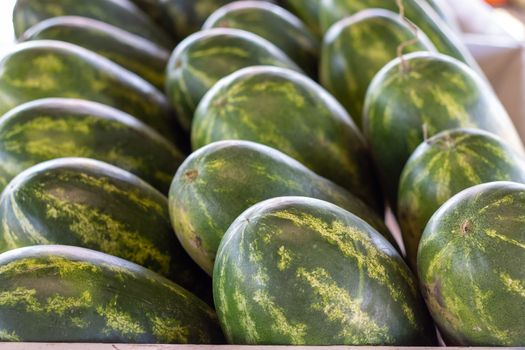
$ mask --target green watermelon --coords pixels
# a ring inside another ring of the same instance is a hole
[[[248,141],[219,141],[206,146],[193,153],[181,166],[174,177],[169,196],[170,212],[173,226],[182,245],[198,264],[211,274],[216,252],[224,233],[237,216],[250,206],[269,198],[288,195],[306,196],[325,200],[345,208],[366,221],[395,244],[393,239],[381,218],[360,200],[339,186],[317,175],[295,160],[272,148]]]
[[[0,254],[0,311],[0,341],[43,342],[147,343],[221,343],[222,336],[213,310],[192,294],[176,284],[153,272],[128,261],[88,249],[69,246],[49,245],[21,248]]]
[[[444,130],[463,127],[484,129],[500,136],[508,142],[520,155],[524,154],[522,143],[509,117],[489,85],[467,66],[448,56],[432,53],[413,53],[404,56],[404,66],[399,58],[391,62],[378,73],[372,82],[366,96],[364,116],[364,131],[380,174],[385,192],[390,198],[391,204],[396,205],[399,179],[403,167],[411,154],[424,139]]]
[[[220,7],[232,1],[233,0],[158,0],[164,13],[163,18],[166,30],[173,35],[179,40],[182,40],[188,36],[200,30],[207,17]]]
[[[363,220],[335,205],[315,199],[302,197],[279,197],[259,203],[247,210],[236,219],[225,234],[218,251],[213,277],[214,299],[221,326],[229,342],[239,344],[336,345],[424,345],[435,344],[435,331],[418,289],[416,280],[401,257],[387,241]]]
[[[65,41],[78,45],[95,52],[111,60],[148,81],[159,89],[164,89],[164,72],[170,53],[163,48],[152,42],[108,24],[88,18],[73,16],[63,16],[45,20],[30,28],[20,39],[25,40],[40,40],[44,39]]]
[[[458,36],[436,13],[425,0],[402,0],[405,11],[405,16],[425,33],[434,44],[438,51],[462,61],[478,71],[481,75],[481,70],[471,54]],[[325,33],[331,25],[344,18],[354,14],[364,9],[371,8],[383,8],[394,12],[399,13],[399,9],[397,4],[397,0],[321,0],[320,11],[320,15],[321,27]]]
[[[289,12],[278,6],[268,2],[262,1],[237,1],[230,4],[223,6],[212,14],[203,25],[203,29],[208,29],[220,27],[242,29],[256,34],[268,40],[277,46],[306,72],[313,77],[317,76],[317,64],[319,52],[319,44],[318,40],[301,21],[301,20]]]
[[[456,129],[444,131],[422,143],[414,152],[407,162],[401,176],[398,199],[398,217],[402,232],[409,262],[415,268],[419,241],[427,222],[437,209],[451,197],[462,190],[478,184],[494,181],[513,181],[525,183],[525,162],[507,145],[506,141],[492,134],[481,130],[467,129]]]
[[[493,182],[472,187],[461,192],[450,199],[432,216],[422,236],[417,258],[419,276],[424,296],[431,313],[448,345],[475,346],[525,346],[525,230],[523,224],[525,217],[525,185],[509,182]]]
[[[342,106],[328,93],[311,79],[294,71],[281,68],[264,66],[246,68],[228,76],[216,84],[202,100],[195,114],[191,135],[193,150],[212,142],[230,139],[242,139],[262,143],[279,150],[297,160],[318,174],[333,181],[349,190],[378,211],[382,211],[383,202],[378,190],[367,146],[359,131]]]
[[[351,115],[358,126],[362,127],[363,106],[367,89],[371,81],[379,70],[398,55],[398,47],[404,43],[417,39],[412,44],[404,48],[403,52],[426,51],[435,51],[435,48],[424,33],[419,32],[417,38],[410,27],[400,19],[399,15],[387,10],[379,9],[367,9],[359,12],[334,24],[327,33],[323,42],[321,61],[320,78],[322,85],[328,89],[343,105]]]
[[[97,159],[114,165],[133,173],[146,181],[167,195],[174,174],[185,157],[178,149],[153,130],[127,114],[110,107],[93,102],[76,99],[49,98],[28,102],[10,111],[0,118],[0,192],[13,177],[30,166],[50,159],[66,157],[84,157]]]
[[[16,35],[18,38],[28,29],[39,22],[52,17],[65,16],[79,16],[91,18],[110,24],[145,38],[168,49],[174,46],[173,41],[143,12],[129,0],[91,0],[87,1],[71,0],[17,0],[13,13],[13,22]]]
[[[76,45],[60,41],[44,40],[23,43],[18,45],[0,60],[0,115],[16,106],[26,102],[41,98],[53,97],[81,98],[106,104],[126,112],[136,117],[173,140],[176,126],[176,122],[171,114],[170,107],[164,95],[150,84],[122,67],[97,54]]]
[[[242,68],[257,65],[272,65],[300,70],[281,50],[268,41],[254,34],[238,29],[216,28],[208,30],[201,31],[190,36],[180,43],[172,54],[167,66],[166,93],[176,111],[179,122],[186,130],[190,129],[194,111],[204,94],[220,79]]]
[[[320,17],[319,19],[320,4],[321,0],[279,0],[280,5],[288,9],[302,19],[310,29],[313,33],[319,37],[322,37],[322,32],[320,28]]]
[[[134,175],[106,163],[84,158],[60,158],[35,165],[20,174],[4,189],[0,198],[0,252],[26,246],[44,244],[60,244],[86,247],[120,257],[146,267],[175,281],[182,286],[196,292],[205,293],[210,284],[209,279],[193,262],[180,245],[171,227],[167,198]]]

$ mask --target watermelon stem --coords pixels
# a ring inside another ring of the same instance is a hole
[[[403,56],[404,49],[410,46],[418,43],[418,32],[419,28],[411,21],[405,16],[405,8],[402,0],[396,0],[396,3],[399,9],[399,15],[401,20],[406,23],[413,33],[414,34],[414,38],[410,40],[404,42],[400,44],[397,48],[397,56],[400,60],[400,73],[404,74],[408,72],[409,68],[406,61]]]
[[[423,139],[425,143],[428,139],[428,127],[427,123],[423,123],[422,125]]]

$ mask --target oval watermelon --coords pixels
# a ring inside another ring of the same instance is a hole
[[[244,67],[264,64],[285,67],[300,71],[296,64],[291,61],[281,50],[268,41],[252,33],[236,29],[215,28],[193,34],[180,43],[173,52],[167,67],[166,93],[176,111],[180,123],[186,130],[190,129],[194,112],[199,102],[206,92],[220,79]]]
[[[148,40],[108,24],[90,18],[74,16],[61,16],[45,20],[28,29],[19,40],[59,40],[79,45],[111,60],[148,81],[159,89],[164,89],[164,72],[170,53],[162,47]]]
[[[23,43],[18,45],[0,60],[0,114],[6,113],[10,109],[25,102],[41,98],[52,97],[82,98],[106,104],[131,114],[170,138],[174,138],[176,122],[172,116],[168,102],[161,92],[156,89],[150,84],[129,71],[101,56],[76,45],[60,41],[46,40],[39,40]]]
[[[520,155],[524,154],[523,145],[509,117],[489,85],[467,66],[451,57],[434,53],[414,53],[403,56],[404,69],[400,58],[393,60],[378,73],[370,85],[366,98],[364,116],[364,131],[381,178],[385,192],[390,197],[391,203],[395,206],[400,174],[407,160],[415,149],[424,139],[444,130],[463,127],[484,129],[500,136],[508,142]]]
[[[474,69],[480,74],[483,74],[479,66],[462,41],[439,16],[432,8],[429,4],[422,0],[402,0],[405,12],[405,16],[425,33],[433,43],[439,52],[455,58],[465,63]],[[329,29],[331,25],[346,17],[368,8],[383,8],[394,12],[399,13],[399,8],[396,0],[321,0],[320,11],[320,19],[322,28],[325,32]]]
[[[0,307],[1,341],[41,342],[150,343],[220,343],[223,339],[213,310],[192,294],[174,283],[151,271],[132,263],[109,255],[83,248],[67,246],[50,245],[21,248],[0,255]]]
[[[174,46],[173,41],[134,4],[128,0],[91,0],[87,1],[69,0],[17,0],[13,13],[13,22],[16,35],[18,38],[28,29],[39,22],[49,18],[60,16],[79,16],[91,18],[110,24],[150,40],[168,49]]]
[[[312,80],[303,75],[288,69],[264,66],[245,68],[223,79],[214,86],[202,100],[195,114],[191,136],[193,148],[196,149],[214,141],[230,139],[243,139],[261,143],[277,149],[297,160],[318,174],[329,179],[346,188],[378,211],[382,210],[382,198],[378,192],[372,165],[365,142],[357,128],[342,106],[328,93]]]
[[[412,41],[412,45],[405,46],[404,52],[427,51],[435,51],[435,47],[424,33],[419,32],[417,38],[413,33],[412,29],[393,12],[381,9],[368,9],[359,12],[334,24],[324,37],[320,67],[320,78],[322,85],[330,91],[348,111],[358,126],[362,128],[362,118],[364,101],[369,84],[379,70],[398,55],[397,50],[400,45]]]
[[[87,157],[107,162],[129,171],[140,177],[167,195],[174,174],[184,159],[183,153],[155,131],[131,116],[108,106],[93,102],[76,99],[49,98],[28,102],[13,109],[0,118],[0,190],[4,188],[11,179],[26,168],[46,160],[64,157]]]
[[[259,1],[237,1],[222,7],[213,13],[206,21],[203,26],[203,29],[219,28],[232,28],[245,30],[261,36],[274,44],[278,47],[312,77],[317,76],[317,64],[319,52],[319,44],[318,40],[301,21],[299,18],[282,8],[269,2]]]
[[[407,162],[401,176],[398,200],[398,217],[409,262],[414,269],[416,268],[417,251],[421,235],[428,221],[437,209],[451,197],[462,190],[472,186],[491,181],[513,181],[525,183],[525,162],[507,145],[506,141],[485,131],[472,129],[456,129],[444,131],[422,143],[414,152]]]
[[[272,148],[248,141],[219,141],[206,146],[193,153],[181,166],[174,177],[169,196],[170,213],[173,225],[180,242],[193,259],[211,275],[216,252],[224,233],[237,216],[250,206],[268,198],[289,195],[313,197],[328,201],[345,208],[369,223],[394,244],[394,240],[380,217],[355,196],[333,183],[317,175],[295,160]]]
[[[450,199],[432,216],[422,236],[417,259],[419,276],[427,304],[447,344],[469,346],[523,346],[525,337],[525,271],[525,232],[523,225],[525,210],[525,185],[509,182],[493,182],[472,187],[461,192]]]
[[[235,344],[376,345],[427,345],[435,342],[435,331],[418,290],[416,280],[396,250],[370,226],[352,214],[332,204],[315,199],[300,197],[279,197],[262,202],[250,208],[237,218],[227,231],[218,251],[213,278],[215,303],[220,323],[228,341]]]
[[[61,158],[36,165],[19,174],[3,191],[0,200],[0,252],[26,246],[42,244],[60,244],[86,247],[114,255],[139,264],[168,277],[184,287],[197,292],[205,292],[210,282],[206,275],[194,264],[178,242],[170,224],[167,198],[140,179],[125,171],[102,162],[83,158]]]

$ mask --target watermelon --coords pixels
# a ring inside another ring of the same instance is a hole
[[[383,204],[381,195],[378,191],[367,147],[361,134],[344,109],[332,96],[312,80],[303,75],[288,69],[263,66],[242,69],[219,81],[202,100],[195,114],[191,136],[193,148],[196,149],[215,141],[231,139],[242,139],[262,143],[279,150],[297,160],[318,174],[331,180],[344,187],[381,213]]]
[[[419,241],[427,222],[437,209],[451,197],[462,190],[478,184],[494,181],[512,181],[525,183],[525,162],[507,145],[506,141],[486,131],[471,129],[456,129],[444,131],[422,143],[414,152],[407,162],[401,176],[398,199],[398,216],[409,262],[415,268]]]
[[[13,13],[13,22],[16,36],[19,37],[28,29],[39,22],[52,17],[65,16],[79,16],[91,18],[110,24],[137,35],[145,38],[157,44],[169,49],[174,45],[172,40],[143,12],[129,0],[91,0],[87,1],[69,0],[17,0]]]
[[[258,65],[272,65],[300,70],[281,50],[268,41],[254,34],[242,30],[225,28],[215,28],[193,34],[180,43],[173,52],[167,65],[166,93],[176,111],[179,122],[185,130],[189,130],[195,109],[203,96],[219,79],[244,67]]]
[[[478,71],[482,75],[481,70],[475,60],[461,40],[455,33],[424,0],[402,0],[406,17],[424,32],[431,40],[439,52],[453,57],[467,64]],[[331,25],[344,18],[354,14],[364,9],[371,8],[383,8],[398,13],[399,9],[396,0],[321,0],[320,11],[320,19],[322,28],[325,33],[329,29]]]
[[[146,343],[222,343],[222,336],[213,310],[188,291],[167,279],[134,263],[96,251],[72,246],[48,245],[21,248],[0,254],[0,307],[1,341],[43,342]]]
[[[390,11],[381,9],[367,9],[359,12],[334,24],[327,33],[324,39],[322,49],[320,76],[321,83],[339,100],[351,115],[358,126],[362,127],[363,106],[367,89],[371,81],[379,70],[398,55],[398,48],[404,43],[414,42],[404,48],[403,52],[426,51],[435,51],[434,47],[425,34],[419,31],[417,38],[410,27],[400,19],[398,15]]]
[[[21,40],[40,40],[47,39],[64,41],[78,45],[95,52],[111,60],[148,81],[159,89],[164,89],[164,72],[170,53],[165,49],[152,42],[108,24],[88,18],[75,16],[63,16],[45,20],[32,27],[22,35]]]
[[[422,236],[417,258],[419,276],[426,302],[445,340],[448,345],[477,346],[525,346],[525,340],[525,257],[525,232],[523,224],[525,209],[525,185],[511,182],[493,182],[475,186],[461,192],[450,199],[432,216]]]
[[[414,150],[424,139],[444,130],[463,127],[484,129],[500,136],[508,142],[520,155],[524,154],[523,145],[509,117],[489,85],[466,65],[450,57],[434,53],[414,53],[403,56],[403,63],[399,57],[391,62],[376,75],[370,86],[366,96],[364,116],[364,131],[381,177],[384,189],[395,206],[400,175],[404,165]]]
[[[167,31],[173,35],[179,40],[181,40],[194,33],[200,30],[207,17],[220,7],[232,1],[232,0],[158,0],[164,13],[163,18],[165,27]]]
[[[140,177],[167,195],[173,176],[185,157],[182,152],[156,132],[128,114],[98,103],[76,99],[49,98],[34,101],[23,104],[10,111],[0,118],[0,192],[13,177],[28,167],[47,160],[64,157],[86,157],[101,160],[127,170]]]
[[[284,52],[306,72],[311,76],[317,76],[317,64],[319,52],[319,44],[318,40],[301,21],[299,18],[282,8],[269,2],[259,1],[237,1],[230,4],[223,6],[212,14],[203,25],[203,29],[208,29],[220,27],[242,29],[256,34],[266,39],[274,44]]]
[[[17,176],[4,190],[0,198],[0,252],[26,246],[42,244],[61,244],[85,247],[120,257],[146,267],[175,281],[182,286],[194,291],[205,291],[210,285],[209,279],[193,262],[180,245],[171,227],[169,215],[167,198],[134,175],[106,163],[84,158],[62,158],[41,163],[28,169]]]
[[[435,343],[435,331],[417,287],[417,281],[395,249],[368,224],[351,213],[330,203],[315,199],[302,197],[278,197],[260,203],[247,210],[232,223],[220,245],[213,275],[214,299],[220,323],[228,342],[238,344],[344,345],[427,345]]]
[[[23,43],[18,45],[0,60],[0,115],[16,106],[26,102],[41,98],[54,97],[81,98],[98,102],[112,106],[136,117],[173,140],[176,126],[176,122],[172,116],[168,102],[161,92],[156,89],[150,84],[122,67],[97,54],[76,45],[64,42],[51,40],[40,40]]]
[[[305,23],[316,36],[322,37],[322,32],[320,28],[320,17],[319,19],[320,4],[321,0],[280,0],[279,4],[294,13],[305,22]]]
[[[174,177],[169,196],[170,213],[173,226],[182,245],[198,264],[211,274],[216,252],[222,237],[231,223],[248,207],[268,198],[289,195],[313,197],[325,200],[341,206],[368,222],[392,242],[395,242],[383,221],[376,213],[355,196],[333,183],[317,175],[295,160],[276,150],[260,144],[246,141],[219,141],[206,146],[193,153],[181,166]]]

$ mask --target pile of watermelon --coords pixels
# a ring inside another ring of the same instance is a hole
[[[525,150],[508,115],[460,39],[443,0],[292,0],[268,1],[186,0],[18,0],[12,18],[19,43],[0,59],[0,341],[325,345],[437,345],[439,337],[447,345],[484,346],[525,346]],[[402,235],[391,225],[385,225],[385,213],[394,213]]]

